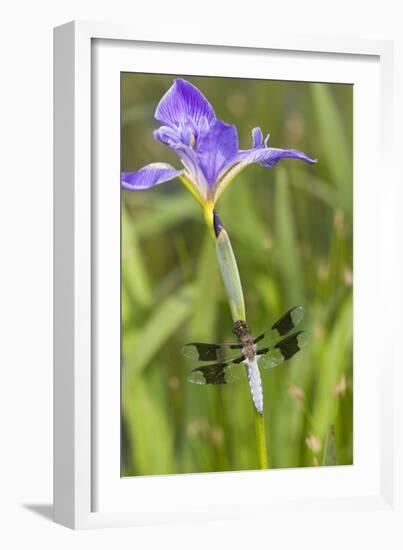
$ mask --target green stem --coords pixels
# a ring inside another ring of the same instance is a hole
[[[259,469],[269,469],[269,463],[267,450],[265,430],[264,420],[264,416],[258,413],[255,407],[253,407],[255,412],[255,425],[256,431],[257,445],[258,459]]]
[[[210,210],[205,210],[206,221],[210,231],[215,240],[217,257],[233,320],[234,323],[238,321],[246,321],[244,298],[238,268],[229,237],[222,225],[217,214]],[[268,469],[269,465],[267,452],[264,416],[258,413],[255,406],[251,400],[255,415],[255,421],[259,469]]]
[[[233,251],[229,237],[224,228],[222,228],[216,238],[216,252],[219,265],[231,312],[234,323],[239,320],[246,321],[246,317],[243,292],[236,260]]]

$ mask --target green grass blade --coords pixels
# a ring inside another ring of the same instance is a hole
[[[343,127],[342,120],[331,90],[329,85],[321,83],[313,83],[310,85],[312,96],[314,109],[319,130],[320,139],[322,143],[323,152],[330,175],[336,186],[345,196],[349,196],[351,192],[352,172],[352,149],[350,141],[347,136],[346,128]]]
[[[136,217],[135,222],[136,231],[139,237],[145,237],[149,238],[167,231],[178,224],[178,221],[185,220],[190,218],[203,223],[202,211],[193,198],[189,193],[184,191],[172,197],[166,196],[157,196],[153,202],[153,207],[148,209],[145,213],[140,214]]]
[[[189,328],[189,338],[204,341],[210,341],[216,339],[217,335],[215,331],[217,314],[217,298],[223,293],[221,281],[215,256],[215,251],[214,244],[210,236],[206,234],[201,250],[195,273],[193,301],[191,320]]]
[[[164,404],[159,395],[145,377],[140,375],[135,375],[123,386],[122,397],[122,407],[130,443],[130,450],[131,462],[138,475],[148,475],[156,473],[162,474],[175,473],[175,465],[173,447],[173,442],[164,408]],[[159,439],[156,446],[156,435]]]
[[[122,280],[125,289],[135,303],[147,308],[151,301],[151,295],[150,284],[143,256],[139,245],[138,236],[134,226],[125,209],[122,207]]]
[[[301,281],[303,277],[299,255],[295,222],[295,218],[292,206],[289,185],[286,172],[282,166],[276,167],[275,194],[275,247],[273,251],[276,261],[276,266],[280,273],[284,285],[283,290],[291,305],[295,305],[301,302],[303,295],[303,289]]]
[[[320,347],[316,342],[317,356],[316,354],[317,367],[320,371],[317,377],[316,398],[315,398],[313,414],[319,437],[323,440],[327,432],[328,426],[335,423],[339,406],[339,402],[334,393],[334,389],[342,376],[351,376],[352,354],[352,296],[350,292],[341,302],[337,312],[337,318],[332,324],[331,329],[322,342]],[[351,418],[351,433],[352,431],[352,416]],[[324,369],[322,365],[326,365]]]
[[[160,348],[172,335],[174,335],[180,326],[190,316],[192,301],[192,291],[191,287],[184,287],[179,289],[176,293],[172,294],[161,303],[156,305],[151,316],[144,324],[140,331],[137,332],[135,339],[129,349],[124,349],[124,354],[123,375],[125,380],[130,379],[133,375],[138,374],[143,371]]]
[[[323,466],[330,466],[337,465],[337,457],[336,440],[335,429],[334,425],[331,425],[328,431],[324,450],[323,457]]]

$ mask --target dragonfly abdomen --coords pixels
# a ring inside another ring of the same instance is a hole
[[[261,378],[259,369],[257,364],[256,357],[253,361],[245,360],[245,365],[246,363],[249,384],[254,405],[257,411],[261,415],[263,415],[263,395]]]

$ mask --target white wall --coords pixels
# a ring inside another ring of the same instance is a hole
[[[261,36],[270,34],[271,29],[291,32],[397,39],[396,64],[399,68],[398,85],[402,93],[403,57],[402,18],[398,11],[399,2],[391,0],[381,2],[353,1],[290,0],[286,2],[218,0],[182,1],[89,0],[29,1],[14,0],[1,8],[1,74],[0,97],[1,173],[0,227],[1,245],[0,324],[0,373],[0,502],[1,510],[0,547],[6,549],[33,547],[54,548],[120,548],[128,546],[139,548],[217,548],[221,546],[248,549],[253,541],[260,548],[360,548],[359,530],[371,533],[374,548],[397,549],[397,526],[391,523],[385,513],[384,522],[373,521],[370,514],[357,514],[354,520],[342,516],[324,517],[319,522],[308,516],[279,519],[264,526],[250,523],[109,530],[102,532],[71,532],[51,523],[26,507],[40,504],[48,514],[52,491],[52,376],[52,31],[52,27],[72,19],[87,19],[125,21],[153,26],[158,39],[158,30],[167,24],[174,25],[180,37],[181,27],[216,27],[235,40],[245,25]],[[398,127],[402,127],[402,109],[399,105]]]

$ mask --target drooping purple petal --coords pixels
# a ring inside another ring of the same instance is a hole
[[[266,147],[264,148],[258,148],[239,152],[239,160],[244,164],[259,163],[261,166],[270,168],[276,165],[281,160],[287,158],[302,160],[308,163],[313,164],[317,162],[317,159],[313,159],[301,151],[293,149],[283,149]]]
[[[134,172],[123,172],[121,175],[121,185],[123,189],[130,190],[144,190],[159,184],[173,179],[183,173],[183,170],[177,170],[169,164],[165,163],[152,163]]]
[[[211,105],[199,90],[194,85],[187,81],[182,79],[176,79],[171,87],[165,94],[160,101],[155,112],[155,118],[164,125],[177,128],[184,127],[187,125],[198,127],[202,118],[205,118],[209,124],[213,124],[216,119],[214,111]]]
[[[203,171],[210,188],[214,186],[221,174],[237,161],[238,157],[238,139],[236,127],[233,125],[227,124],[220,120],[217,120],[207,133],[197,142],[197,156],[198,162]]]

